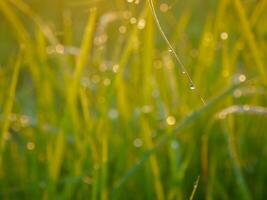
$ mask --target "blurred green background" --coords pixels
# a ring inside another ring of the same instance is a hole
[[[267,129],[266,125],[267,107],[266,89],[267,81],[266,66],[267,40],[267,0],[189,0],[185,1],[173,0],[47,0],[0,0],[0,199],[191,199],[265,199],[267,179]],[[185,67],[186,73],[166,43],[156,23],[156,18],[169,41]],[[152,15],[151,2],[156,9]]]

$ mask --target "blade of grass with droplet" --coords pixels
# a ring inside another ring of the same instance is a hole
[[[154,19],[160,33],[162,37],[166,43],[169,49],[169,51],[175,58],[175,59],[179,65],[179,67],[181,71],[186,77],[187,78],[189,83],[189,87],[191,90],[195,90],[197,95],[200,99],[203,104],[204,105],[205,105],[205,101],[201,94],[200,94],[198,89],[197,89],[195,84],[194,83],[185,66],[176,52],[174,48],[169,41],[164,31],[163,30],[158,18],[156,12],[154,5],[153,0],[148,0],[149,5]]]
[[[167,142],[169,138],[174,136],[178,134],[188,126],[193,123],[197,120],[203,115],[213,108],[218,104],[224,101],[225,99],[226,98],[230,96],[235,89],[239,88],[242,83],[239,83],[228,88],[218,95],[213,98],[207,102],[207,104],[194,112],[181,120],[178,124],[174,129],[172,135],[164,135],[154,147],[143,154],[143,155],[140,159],[137,164],[136,164],[126,172],[126,173],[117,183],[114,188],[114,191],[120,189],[125,182],[147,161],[149,157],[155,153],[159,148]]]
[[[198,187],[200,177],[199,175],[193,187],[192,193],[191,194],[189,200],[193,200],[197,189]]]

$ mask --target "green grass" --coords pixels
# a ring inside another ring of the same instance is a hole
[[[0,90],[0,199],[169,199],[264,199],[266,195],[267,172],[266,150],[266,115],[267,111],[266,85],[267,81],[265,53],[267,49],[266,34],[267,4],[265,0],[239,0],[201,1],[149,0],[128,2],[124,0],[109,1],[105,0],[66,1],[0,0]]]

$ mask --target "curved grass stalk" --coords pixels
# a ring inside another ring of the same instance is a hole
[[[200,176],[198,176],[193,188],[192,192],[190,196],[189,200],[193,200],[197,189],[198,188]]]
[[[221,93],[217,96],[210,100],[205,105],[194,112],[188,116],[187,116],[174,128],[173,133],[174,134],[168,135],[164,135],[154,147],[144,153],[143,155],[136,164],[131,167],[126,173],[115,185],[113,189],[113,193],[114,193],[119,190],[126,181],[141,168],[141,167],[150,157],[152,155],[157,152],[159,148],[163,146],[168,140],[178,134],[188,126],[196,121],[203,115],[213,108],[232,94],[234,90],[241,87],[244,82],[241,82],[236,85],[234,85],[228,88]]]
[[[174,47],[172,46],[165,33],[161,25],[157,16],[153,2],[153,0],[148,0],[149,4],[152,14],[157,26],[160,33],[162,37],[165,41],[169,49],[169,52],[172,53],[179,65],[181,70],[182,74],[184,74],[188,80],[190,85],[190,89],[195,90],[200,99],[204,106],[206,103],[204,99],[198,90],[192,79],[187,70],[185,66],[181,60],[178,55],[175,51]]]

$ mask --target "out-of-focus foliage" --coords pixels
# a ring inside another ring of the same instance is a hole
[[[185,1],[171,0],[158,0],[152,1],[163,30],[185,67],[194,84],[192,86],[176,61],[159,31],[147,0],[141,0],[7,0],[0,0],[0,195],[0,199],[182,199],[264,199],[266,195],[267,171],[266,150],[267,132],[266,124],[267,108],[266,88],[267,82],[267,72],[265,55],[267,51],[267,0],[189,0]],[[203,97],[206,103],[202,103],[199,96]]]

